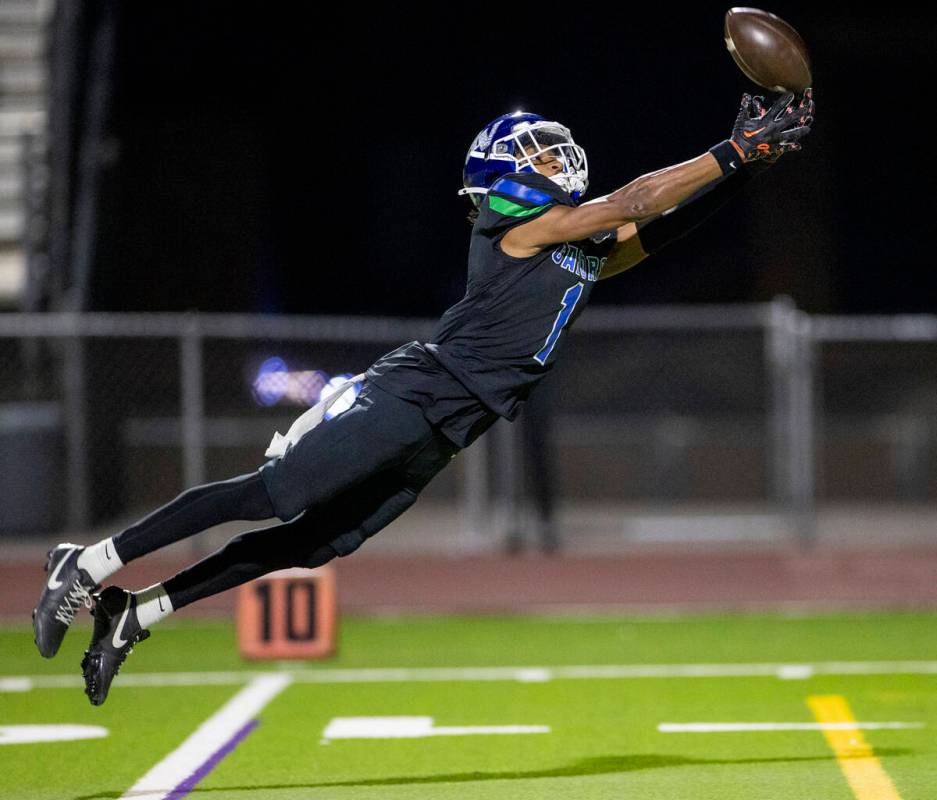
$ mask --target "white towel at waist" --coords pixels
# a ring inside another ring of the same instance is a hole
[[[338,387],[335,392],[325,399],[321,400],[298,417],[293,423],[285,435],[275,432],[270,444],[265,453],[265,457],[282,457],[289,446],[294,444],[306,433],[322,422],[329,408],[350,388],[355,384],[364,380],[366,374],[362,373],[351,378]]]

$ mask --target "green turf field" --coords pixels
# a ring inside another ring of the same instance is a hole
[[[26,725],[83,725],[108,729],[104,738],[0,745],[0,796],[6,800],[199,797],[209,800],[284,799],[595,798],[711,800],[934,800],[937,792],[937,614],[635,618],[467,618],[347,619],[342,622],[340,656],[326,663],[246,664],[236,655],[233,625],[166,622],[130,656],[104,707],[91,708],[81,690],[78,665],[90,628],[72,631],[56,660],[40,659],[26,627],[0,629],[0,744]],[[663,733],[660,724],[767,723],[801,728]],[[854,717],[834,717],[833,743],[819,728],[808,698],[818,698],[830,708],[848,709]],[[405,738],[343,738],[392,734],[409,733]],[[335,723],[341,718],[384,718],[365,722]],[[894,722],[909,727],[855,728]],[[162,763],[149,784],[137,783]]]

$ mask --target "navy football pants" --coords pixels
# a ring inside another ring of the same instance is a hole
[[[426,421],[420,408],[366,382],[354,406],[334,419],[320,423],[289,448],[283,457],[270,460],[257,473],[192,489],[114,538],[115,549],[124,562],[217,524],[237,519],[255,520],[278,516],[284,524],[239,534],[218,551],[166,581],[164,586],[175,609],[273,571],[292,566],[320,566],[335,557],[347,555],[409,508],[423,488],[453,457],[459,448]]]

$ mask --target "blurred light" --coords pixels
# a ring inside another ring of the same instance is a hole
[[[274,406],[286,393],[289,377],[286,364],[280,357],[272,357],[263,362],[252,385],[254,398],[261,406]]]
[[[331,419],[344,411],[348,410],[354,403],[361,389],[361,382],[356,382],[345,391],[342,396],[333,403],[325,415],[325,419]],[[345,383],[354,376],[350,373],[346,373],[332,378],[322,390],[320,399],[325,399],[332,396],[338,390],[341,385]]]
[[[312,406],[320,400],[331,396],[341,384],[354,376],[348,372],[331,378],[326,372],[319,370],[290,371],[283,358],[274,356],[265,360],[260,367],[252,385],[252,392],[255,399],[259,404],[268,407],[283,403],[306,406]],[[325,417],[330,419],[351,406],[360,390],[360,383],[346,391]]]
[[[285,398],[295,404],[300,405],[313,406],[321,397],[321,393],[329,379],[328,374],[320,370],[289,372]]]

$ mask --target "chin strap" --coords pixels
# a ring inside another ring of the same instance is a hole
[[[555,183],[568,193],[574,200],[578,200],[584,194],[586,187],[586,183],[580,174],[575,172],[571,173],[558,173],[548,178]]]
[[[468,188],[464,188],[459,190],[457,194],[460,196],[474,194],[479,194],[484,195],[488,193],[488,189],[477,187],[470,187]]]

